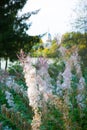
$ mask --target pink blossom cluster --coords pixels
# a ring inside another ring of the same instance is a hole
[[[28,94],[30,105],[34,108],[41,107],[41,97],[43,97],[46,102],[47,100],[49,96],[47,96],[51,93],[52,95],[52,89],[51,80],[50,76],[48,72],[48,67],[47,60],[46,60],[42,58],[38,58],[34,59],[34,63],[33,60],[33,58],[30,58],[28,55],[25,59],[25,63],[23,64],[24,68],[24,71],[26,83],[28,87]]]
[[[50,76],[48,72],[48,64],[46,59],[41,58],[37,58],[33,60],[33,58],[31,58],[28,56],[27,56],[24,61],[23,63],[22,61],[23,67],[25,78],[26,83],[28,87],[27,94],[28,92],[29,103],[30,107],[31,105],[34,111],[34,115],[35,114],[33,118],[32,125],[32,130],[39,130],[39,128],[41,124],[41,112],[38,112],[39,109],[37,108],[41,108],[42,110],[43,106],[43,101],[44,103],[47,102],[48,99],[50,94],[52,94],[52,89],[51,80]]]
[[[40,114],[36,113],[38,112],[38,108],[43,108],[43,102],[46,103],[49,99],[50,95],[53,95],[53,91],[54,87],[52,86],[51,81],[52,80],[48,72],[48,69],[49,67],[47,59],[40,57],[41,58],[36,58],[33,60],[34,59],[29,56],[26,56],[26,57],[22,55],[22,59],[20,56],[20,60],[23,66],[24,76],[25,74],[25,80],[28,87],[27,94],[28,92],[29,103],[30,107],[31,105],[35,113],[35,115],[33,119],[33,121],[38,122],[36,119],[38,116],[39,123],[42,121],[40,121],[41,117],[41,112]],[[67,94],[63,95],[65,96],[65,99],[66,105],[69,101],[68,92],[69,93],[71,89],[72,71],[72,70],[74,67],[76,71],[76,75],[77,75],[79,79],[78,88],[78,92],[79,92],[76,98],[77,98],[77,101],[80,106],[83,105],[83,102],[80,102],[84,99],[83,98],[82,94],[84,89],[85,84],[85,80],[83,76],[82,75],[81,67],[79,63],[79,58],[77,49],[70,57],[66,58],[64,56],[67,50],[62,47],[60,50],[62,53],[64,59],[65,65],[65,69],[63,73],[60,72],[57,78],[57,91],[55,92],[58,92],[60,88],[63,92],[64,89],[67,93]],[[62,76],[63,80],[62,84],[60,81]],[[35,129],[38,130],[40,129]]]
[[[63,56],[64,58],[65,65],[65,69],[63,73],[61,74],[63,78],[63,83],[60,83],[59,76],[58,74],[57,86],[59,86],[57,87],[61,86],[62,90],[67,90],[67,96],[68,94],[68,90],[71,90],[71,84],[72,76],[72,72],[73,68],[74,68],[76,72],[76,76],[77,76],[79,80],[77,89],[78,93],[76,98],[78,103],[80,106],[85,106],[83,104],[84,96],[85,84],[86,86],[85,81],[85,80],[82,74],[82,72],[80,62],[80,58],[78,54],[78,49],[75,50],[72,55],[68,58],[64,57],[65,52],[63,51],[62,53],[62,50],[64,50],[63,46],[61,49],[60,47],[60,51],[61,51]]]

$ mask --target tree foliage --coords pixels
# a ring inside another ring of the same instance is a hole
[[[60,56],[60,54],[58,50],[59,46],[56,42],[57,41],[53,40],[52,43],[49,44],[51,44],[50,47],[44,47],[44,43],[37,44],[32,48],[31,53],[32,51],[32,56],[37,57],[39,56],[51,58],[55,58],[59,56]]]
[[[76,5],[74,12],[74,22],[72,24],[73,28],[74,26],[74,31],[79,31],[84,33],[87,32],[87,1],[85,0],[79,0]]]
[[[70,33],[66,33],[62,36],[61,43],[61,44],[67,48],[67,50],[68,48],[70,52],[70,48],[72,51],[72,47],[77,46],[79,50],[79,53],[81,57],[81,61],[82,60],[84,65],[87,66],[87,33],[73,32],[68,32]]]
[[[18,12],[23,8],[27,1],[28,0],[0,0],[0,57],[3,57],[7,59],[8,58],[10,58],[10,60],[14,60],[16,57],[17,59],[16,54],[21,48],[25,50],[27,52],[29,51],[35,42],[39,42],[39,36],[29,36],[26,32],[29,28],[31,25],[31,23],[26,22],[30,17],[32,15],[37,14],[39,10],[34,11],[23,14],[20,16],[19,17]]]

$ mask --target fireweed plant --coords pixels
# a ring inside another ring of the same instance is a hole
[[[31,124],[32,130],[41,130],[39,129],[46,130],[50,129],[55,130],[55,129],[60,130],[83,130],[82,128],[84,124],[82,124],[82,122],[77,121],[85,117],[84,114],[84,113],[86,106],[86,98],[85,94],[86,86],[85,80],[82,73],[80,63],[80,58],[78,54],[78,50],[76,47],[67,57],[67,49],[63,48],[65,47],[60,47],[60,51],[62,54],[62,59],[65,65],[63,69],[64,69],[63,72],[59,72],[59,70],[58,69],[58,74],[55,81],[55,84],[56,88],[52,83],[53,79],[49,73],[49,60],[46,58],[41,57],[39,58],[35,58],[34,60],[28,55],[27,57],[21,49],[20,55],[18,55],[18,57],[21,63],[22,63],[25,80],[28,87],[27,92],[29,100],[29,105],[31,106],[34,113],[32,122]],[[64,121],[62,122],[57,122],[58,120],[54,117],[49,116],[49,111],[51,107],[59,111],[55,111],[60,115],[60,120]],[[51,119],[58,123],[56,126],[57,127],[50,126],[52,127],[46,127],[42,125],[44,125],[44,121],[49,120],[48,118],[53,118]],[[74,116],[76,115],[74,106],[78,108],[78,119],[74,119],[77,118]],[[75,79],[77,83],[76,84],[74,83]],[[71,116],[71,113],[75,115]],[[74,78],[72,78],[76,76],[76,79]],[[58,125],[61,124],[62,124],[62,126]],[[85,128],[84,126],[84,130],[86,130]],[[62,113],[61,115],[59,114]],[[73,95],[74,93],[74,97]],[[47,116],[48,113],[48,117]]]
[[[31,118],[32,114],[31,107],[29,107],[29,106],[28,103],[29,105],[26,89],[21,83],[19,86],[15,80],[13,75],[11,75],[3,70],[0,70],[0,130],[21,130],[30,129],[30,124],[32,117]]]

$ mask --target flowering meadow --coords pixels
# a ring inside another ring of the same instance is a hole
[[[22,50],[18,56],[19,60],[20,61],[10,66],[6,72],[2,70],[0,72],[0,130],[87,130],[87,67],[85,66],[84,66],[78,53],[78,49],[76,46],[70,50],[69,50],[62,46],[58,47],[58,52],[60,52],[60,56],[55,58],[51,58],[43,57],[33,58],[29,55],[25,55],[23,51]]]

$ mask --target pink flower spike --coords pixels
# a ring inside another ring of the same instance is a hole
[[[17,54],[17,56],[21,63],[24,63],[24,58],[25,60],[26,56],[23,50],[21,49],[19,54]]]
[[[47,68],[48,64],[47,63],[48,60],[46,58],[40,57],[39,60],[40,64],[45,67]]]

